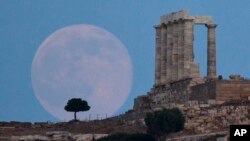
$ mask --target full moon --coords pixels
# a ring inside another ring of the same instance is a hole
[[[32,85],[36,97],[45,110],[60,120],[71,120],[73,117],[73,113],[64,111],[64,107],[69,99],[74,98],[81,98],[87,101],[91,108],[88,112],[79,112],[77,115],[78,119],[84,120],[89,118],[93,119],[99,117],[105,118],[106,116],[110,116],[119,110],[129,95],[132,82],[132,66],[130,58],[125,46],[114,35],[102,28],[91,25],[73,25],[57,30],[45,39],[39,47],[34,57],[31,71]]]

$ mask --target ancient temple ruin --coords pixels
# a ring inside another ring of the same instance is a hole
[[[203,101],[214,100],[219,102],[223,102],[231,100],[241,100],[250,98],[250,80],[245,79],[239,75],[231,75],[228,80],[217,76],[216,67],[216,43],[215,30],[217,26],[212,20],[212,18],[208,16],[190,16],[186,10],[180,11],[161,16],[160,23],[154,26],[156,32],[155,39],[156,44],[155,47],[155,84],[147,94],[136,98],[134,104],[134,109],[137,110],[149,109],[155,107],[164,106],[164,104],[173,103],[184,103],[192,100]],[[194,61],[194,57],[195,55],[193,46],[194,36],[194,26],[198,24],[205,25],[204,27],[207,28],[207,76],[201,77],[199,73],[199,63]]]
[[[217,25],[212,22],[211,17],[203,16],[189,16],[187,11],[181,11],[161,16],[160,24],[155,26],[156,34],[156,41],[155,78],[155,85],[160,85],[179,80],[187,78],[192,78],[195,80],[200,80],[199,71],[199,64],[194,62],[194,51],[193,47],[194,35],[194,26],[197,24],[201,24],[206,26],[207,28],[207,78],[216,78],[216,48],[215,33],[215,29]]]

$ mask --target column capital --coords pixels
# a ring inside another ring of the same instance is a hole
[[[175,23],[172,21],[168,21],[166,24],[167,26],[172,25]]]
[[[160,29],[161,28],[161,24],[156,25],[152,26],[156,29]]]
[[[176,22],[179,23],[184,23],[185,20],[181,18]]]
[[[167,28],[167,24],[163,23],[161,23],[161,27],[163,28]]]
[[[167,28],[167,24],[163,23],[160,24],[156,25],[155,24],[154,28],[157,29]]]
[[[216,28],[217,26],[217,24],[209,23],[210,24],[206,24],[204,25],[208,28]]]
[[[188,17],[181,20],[186,21],[190,21],[192,22],[196,19],[192,17]]]

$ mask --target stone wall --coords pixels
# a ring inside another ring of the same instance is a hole
[[[250,102],[248,101],[244,102],[240,101],[233,103],[216,104],[215,100],[210,102],[205,104],[205,103],[202,104],[197,101],[189,101],[188,103],[184,104],[179,104],[173,103],[166,105],[165,104],[165,108],[172,108],[176,107],[182,110],[186,118],[185,129],[196,134],[199,133],[211,133],[211,132],[227,130],[229,129],[229,125],[236,124],[250,124]]]
[[[150,101],[147,95],[142,95],[144,96],[140,96],[134,99],[134,104],[133,109],[135,109],[137,113],[139,113],[143,111],[145,111],[145,109],[150,109]]]
[[[218,101],[240,100],[241,100],[250,98],[250,81],[248,80],[214,80],[212,81],[208,81],[202,84],[199,84],[191,87],[192,93],[191,91],[189,99],[192,100],[205,101],[209,99],[214,99]]]
[[[192,79],[191,78],[187,78],[179,81],[170,82],[169,84],[160,86],[158,85],[154,86],[148,94],[150,107],[153,107],[168,103],[176,102],[179,103],[183,103],[187,101],[188,99],[189,90],[189,86],[191,83]]]
[[[209,99],[216,99],[216,82],[214,81],[210,81],[208,82],[196,85],[191,87],[191,91],[192,91],[189,96],[189,100],[193,100],[206,101]]]
[[[223,80],[219,81],[216,81],[216,99],[220,101],[225,101],[234,99],[235,100],[248,99],[248,98],[250,95],[250,81],[248,80]]]

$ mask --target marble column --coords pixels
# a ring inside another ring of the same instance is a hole
[[[183,78],[184,62],[184,50],[183,43],[184,45],[183,38],[183,20],[180,19],[178,22],[178,79],[182,79]]]
[[[155,32],[156,36],[155,41],[156,44],[155,47],[156,45],[155,50],[156,48],[155,53],[155,85],[159,85],[161,81],[161,26],[159,25],[155,25],[157,26],[154,26],[156,33]]]
[[[167,29],[165,24],[162,24],[161,27],[161,76],[160,81],[161,79],[161,84],[165,84],[166,82],[166,63],[167,61],[166,62],[167,57],[166,59],[167,45],[166,37],[167,33]]]
[[[184,32],[184,53],[185,51],[184,56],[184,77],[192,77],[191,70],[192,65],[194,57],[193,48],[193,31],[194,19],[190,18],[191,19],[184,19],[184,26],[183,24]]]
[[[167,60],[166,69],[167,71],[166,82],[168,82],[172,81],[172,70],[173,72],[172,65],[172,58],[173,42],[173,23],[169,22],[167,25]]]
[[[215,24],[206,24],[207,30],[207,77],[210,78],[216,78],[216,47],[215,28],[218,26]]]
[[[174,81],[178,80],[178,25],[177,21],[174,21],[173,26],[173,43],[172,58],[172,62],[173,64],[172,69],[173,67],[172,76],[172,80]]]

